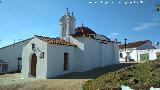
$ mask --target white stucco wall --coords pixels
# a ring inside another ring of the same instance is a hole
[[[133,59],[135,60],[133,61],[138,61],[138,57],[136,56],[138,56],[138,52],[135,50],[134,49],[130,55],[132,60]]]
[[[119,43],[115,43],[117,42],[113,43],[112,43],[114,47],[113,48],[113,53],[114,51],[113,57],[115,57],[113,60],[113,64],[119,64],[120,63],[119,60]]]
[[[102,42],[101,46],[102,44],[102,55],[101,53],[102,57],[101,55],[102,59],[102,65],[101,66],[103,67],[107,65],[118,64],[119,62],[119,55],[118,57],[119,53],[118,44],[111,42],[106,43],[108,44],[103,44]]]
[[[22,58],[22,50],[24,45],[26,45],[26,43],[27,43],[31,40],[29,39],[27,40],[13,44],[14,45],[7,46],[0,49],[0,59],[4,61],[2,62],[8,62],[8,72],[16,72],[18,69],[18,58]],[[21,62],[20,60],[20,64],[21,66]]]
[[[83,68],[84,66],[84,71],[92,69],[98,67],[100,67],[100,63],[101,61],[100,56],[101,52],[100,54],[100,48],[101,50],[99,40],[92,39],[92,38],[87,37],[85,38],[84,39],[84,62],[83,66],[84,64]]]
[[[82,67],[84,67],[83,70],[79,70],[82,71],[84,71],[92,69],[98,67],[102,67],[108,65],[119,63],[119,52],[118,43],[113,42],[109,42],[107,43],[109,44],[100,43],[100,41],[102,40],[106,40],[108,41],[108,39],[106,37],[102,36],[99,35],[99,37],[101,40],[92,39],[92,38],[87,37],[71,38],[70,39],[71,42],[77,45],[77,48],[81,49],[79,50],[81,51],[77,50],[75,51],[80,52],[81,52],[80,57],[79,54],[75,54],[78,55],[74,57],[82,58],[81,59],[81,60],[80,64],[77,65],[79,65]],[[81,63],[83,65],[80,65]],[[103,59],[103,63],[102,61]]]
[[[119,63],[119,51],[118,44],[114,42],[108,42],[107,44],[101,43],[100,44],[100,40],[96,40],[91,38],[85,38],[84,43],[84,68],[85,66],[84,70],[88,70],[98,67],[103,67],[107,65],[115,64]]]
[[[126,56],[128,57],[126,58],[132,59],[134,59],[134,61],[137,61],[137,53],[136,48],[127,48],[125,52],[125,49],[121,49],[120,52],[121,53],[123,54],[123,58],[120,58],[120,61],[125,61]],[[129,61],[128,59],[126,60]],[[119,56],[120,56],[120,55],[119,54]]]
[[[124,62],[125,60],[125,58],[126,54],[124,49],[119,49],[119,60],[120,62]],[[122,58],[120,57],[120,53],[122,53]]]
[[[77,66],[78,66],[77,60],[80,60],[77,58],[75,58],[75,53],[74,53],[76,49],[76,47],[72,46],[60,45],[52,44],[48,44],[47,51],[48,49],[48,53],[47,58],[48,56],[47,60],[48,58],[47,65],[47,78],[55,77],[56,76],[65,74],[69,73],[74,72],[77,70]],[[64,54],[66,51],[69,55],[69,70],[64,71]]]
[[[84,38],[86,37],[81,37],[73,38],[72,36],[69,37],[70,39],[69,38],[70,42],[71,42],[77,46],[74,52],[75,53],[75,57],[77,61],[74,63],[78,66],[77,67],[76,70],[77,68],[76,72],[83,72],[84,71],[82,67],[83,67],[84,59]]]
[[[37,78],[49,78],[61,75],[67,74],[73,72],[81,72],[93,69],[93,68],[102,67],[107,66],[105,65],[117,64],[119,56],[118,55],[119,51],[118,50],[118,44],[117,44],[113,42],[109,42],[106,44],[100,43],[100,40],[93,39],[93,38],[86,37],[83,37],[79,38],[70,38],[70,41],[78,46],[74,47],[76,46],[70,46],[53,44],[49,44],[40,40],[36,38],[32,39],[23,49],[22,58],[22,72],[25,77],[26,77],[30,76],[31,70],[31,59],[34,52],[37,56],[36,77]],[[69,53],[69,70],[65,70],[64,72],[64,53],[67,53],[65,52]],[[46,53],[45,54],[45,57],[42,59],[39,58],[39,54],[42,52]],[[33,42],[36,46],[36,52],[32,51],[32,46]]]
[[[127,54],[126,53],[127,52],[131,54],[130,55],[131,59],[134,59],[134,61],[140,61],[139,52],[139,51],[143,50],[142,51],[144,50],[145,51],[148,49],[154,49],[154,46],[152,46],[152,42],[148,42],[138,47],[132,48],[127,48],[125,53],[125,50],[124,49],[120,49],[119,54],[122,53],[123,54],[123,58],[119,58],[119,61],[125,61],[125,57]],[[150,55],[151,55],[150,57],[155,57],[153,56],[152,56],[153,51],[152,53],[151,51]],[[148,51],[145,53],[149,53]],[[141,53],[142,53],[142,52],[141,51]],[[151,59],[152,59],[153,58],[151,58]]]
[[[80,48],[83,52],[84,50],[84,39],[82,39],[86,37],[73,38],[72,36],[69,36],[69,41],[75,44],[75,46],[76,44],[78,48],[79,46],[79,50]]]
[[[112,62],[112,53],[114,53],[110,50],[112,50],[112,47],[109,47],[112,45],[107,44],[109,45],[105,44],[102,43],[101,46],[102,44],[102,51],[101,55],[102,59],[101,66],[103,67],[107,65],[110,65]],[[107,52],[106,53],[106,51],[107,51]]]
[[[151,49],[147,50],[137,50],[138,54],[138,61],[140,61],[140,54],[144,54],[148,53],[149,55],[149,60],[153,60],[157,59],[156,53],[159,52],[158,50],[154,49]]]
[[[130,50],[130,51],[127,49],[127,52],[131,52],[130,53],[131,59],[134,59],[134,61],[140,61],[140,54],[144,54],[148,53],[149,55],[149,60],[153,60],[157,59],[156,53],[159,52],[160,52],[160,50],[158,49],[151,49],[141,50],[137,50],[133,48],[131,49]],[[123,58],[119,58],[119,61],[125,61],[125,57],[126,55],[125,51],[121,49],[119,52],[119,54],[122,53],[123,54]]]
[[[31,65],[32,55],[35,53],[37,57],[36,73],[36,78],[47,78],[47,43],[40,40],[36,38],[32,39],[23,49],[22,56],[22,71],[21,69],[22,74],[26,77],[30,76],[31,72]],[[34,43],[36,47],[36,49],[34,52],[32,49],[32,44]],[[44,52],[44,58],[40,59],[42,58],[38,58],[40,57],[40,53],[43,52]]]

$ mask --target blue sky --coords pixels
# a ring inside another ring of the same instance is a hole
[[[151,0],[1,0],[0,7],[0,47],[11,44],[15,41],[24,40],[31,37],[35,35],[40,35],[52,37],[59,37],[60,32],[59,25],[59,20],[64,13],[66,8],[68,7],[70,11],[75,13],[76,19],[76,27],[81,26],[81,21],[86,26],[90,28],[96,32],[100,34],[106,35],[108,37],[113,40],[116,39],[121,42],[124,42],[124,38],[126,38],[129,40],[126,42],[130,42],[149,39],[154,43],[155,42],[160,41],[160,12],[156,12],[154,7],[155,2],[160,2],[160,1]],[[138,2],[140,3],[134,3],[134,1]],[[125,2],[129,2],[126,5]],[[143,3],[139,2],[143,1]],[[106,4],[104,3],[109,2]],[[132,4],[129,3],[132,2]],[[91,3],[88,2],[93,2]]]

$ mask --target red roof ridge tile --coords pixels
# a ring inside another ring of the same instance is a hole
[[[140,46],[148,42],[152,42],[149,40],[142,40],[144,41],[140,41],[129,43],[126,45],[126,48],[135,48]],[[123,45],[119,45],[120,50],[121,49],[124,49],[125,48],[125,44],[121,44]]]
[[[35,35],[35,37],[45,42],[52,44],[64,45],[71,46],[76,46],[76,45],[70,42],[68,42],[61,38],[53,38],[41,36]]]
[[[78,27],[75,29],[75,33],[70,36],[76,37],[80,37],[84,36],[94,38],[96,35],[96,33],[89,28],[87,27],[81,26],[83,27]]]

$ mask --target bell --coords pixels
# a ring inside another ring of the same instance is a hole
[[[156,4],[156,11],[160,11],[160,4]]]

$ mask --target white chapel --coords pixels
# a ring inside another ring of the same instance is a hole
[[[103,67],[107,65],[118,64],[119,62],[119,51],[118,42],[115,41],[111,41],[110,39],[103,35],[98,34],[89,28],[83,25],[82,24],[79,28],[75,26],[76,19],[74,15],[67,10],[60,20],[59,19],[61,33],[59,38],[53,38],[44,36],[40,36],[36,35],[33,37],[29,39],[4,47],[0,49],[0,60],[6,63],[7,69],[1,71],[2,66],[0,69],[0,72],[6,71],[9,72],[16,71],[20,69],[22,74],[26,77],[34,77],[42,79],[50,78],[53,77],[70,73],[75,72],[82,72],[93,69],[99,67]]]

